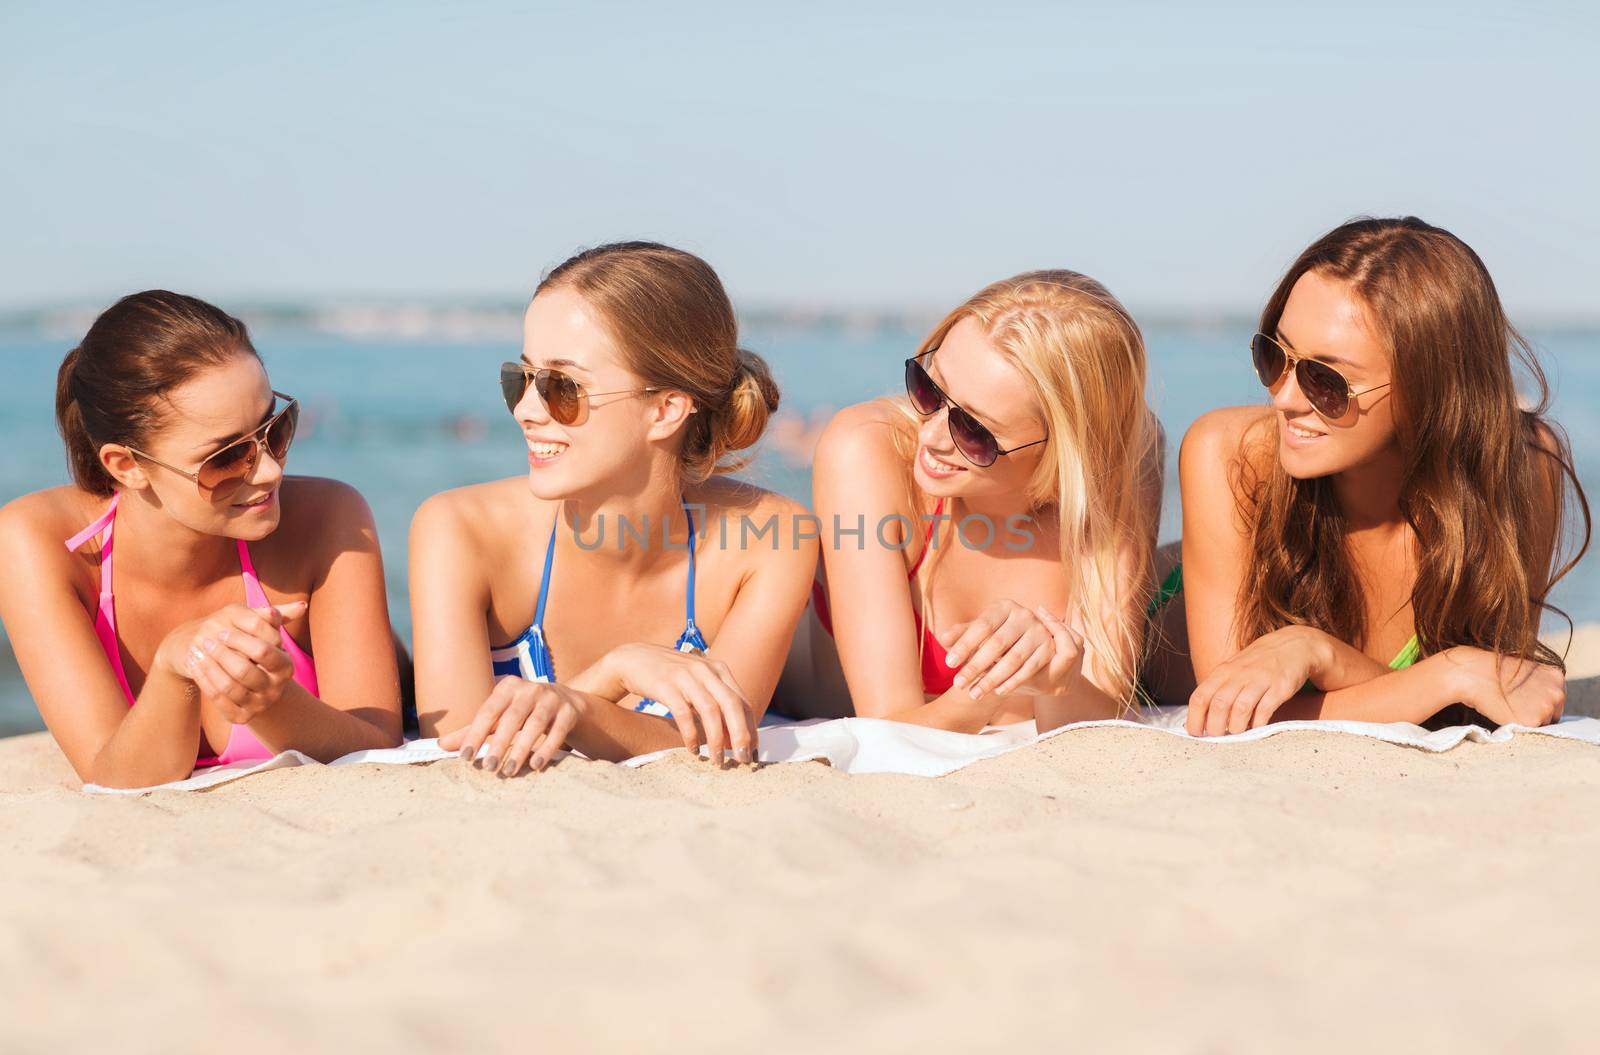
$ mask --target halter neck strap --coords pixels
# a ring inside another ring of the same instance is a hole
[[[75,552],[91,539],[105,531],[112,525],[120,498],[120,491],[111,498],[105,511],[91,523],[78,533],[65,541],[65,546],[69,552]]]

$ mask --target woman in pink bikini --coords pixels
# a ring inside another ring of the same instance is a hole
[[[1145,358],[1141,334],[1129,314],[1097,281],[1072,271],[1035,271],[993,283],[946,316],[905,364],[907,399],[871,401],[840,411],[820,438],[813,470],[814,508],[821,521],[824,579],[815,584],[811,617],[802,623],[774,706],[799,717],[856,714],[964,731],[1035,718],[1041,731],[1074,720],[1115,717],[1132,707],[1144,642],[1160,496],[1160,429],[1144,398]]]
[[[75,484],[26,495],[0,509],[0,611],[26,681],[50,731],[83,781],[114,787],[148,786],[186,777],[198,767],[264,759],[289,748],[326,760],[360,749],[393,746],[400,741],[399,683],[375,528],[366,503],[353,489],[332,480],[284,476],[283,465],[299,419],[296,400],[273,391],[243,324],[203,301],[161,290],[127,296],[103,313],[59,367],[56,411]]]

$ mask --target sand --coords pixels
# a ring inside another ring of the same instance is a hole
[[[1150,730],[1079,730],[941,778],[842,775],[816,762],[721,771],[679,755],[635,771],[569,757],[540,776],[503,782],[454,760],[416,767],[299,768],[261,774],[204,793],[85,797],[43,733],[0,741],[0,1049],[9,1052],[680,1050],[719,1052],[1021,1050],[1594,1052],[1600,1044],[1591,1004],[1600,987],[1600,919],[1594,893],[1600,843],[1600,749],[1533,735],[1434,755],[1350,736],[1299,732],[1239,745],[1195,743]],[[1573,684],[1574,710],[1594,711],[1600,680]]]

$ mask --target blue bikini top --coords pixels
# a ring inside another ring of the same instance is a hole
[[[532,681],[547,682],[556,680],[553,659],[542,626],[545,613],[554,556],[556,533],[560,518],[559,512],[553,524],[544,560],[533,621],[514,642],[490,649],[494,676],[513,675]],[[695,527],[692,515],[686,503],[683,507],[688,523],[688,543],[689,569],[686,596],[685,627],[673,646],[679,651],[704,653],[709,647],[695,621]],[[633,708],[637,712],[671,718],[671,710],[655,700],[643,699]]]

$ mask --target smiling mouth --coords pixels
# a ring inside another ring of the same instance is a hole
[[[1308,442],[1323,438],[1328,434],[1324,432],[1305,428],[1292,422],[1285,418],[1283,422],[1285,433],[1292,441]]]
[[[921,450],[921,459],[924,469],[932,475],[942,477],[951,476],[959,472],[967,471],[964,466],[945,461],[934,455],[928,448],[924,447]]]
[[[246,510],[251,510],[263,508],[271,504],[276,495],[276,488],[252,501],[237,503],[233,503],[234,508]]]
[[[570,446],[565,443],[540,441],[528,443],[529,461],[531,465],[547,465],[558,459]]]

